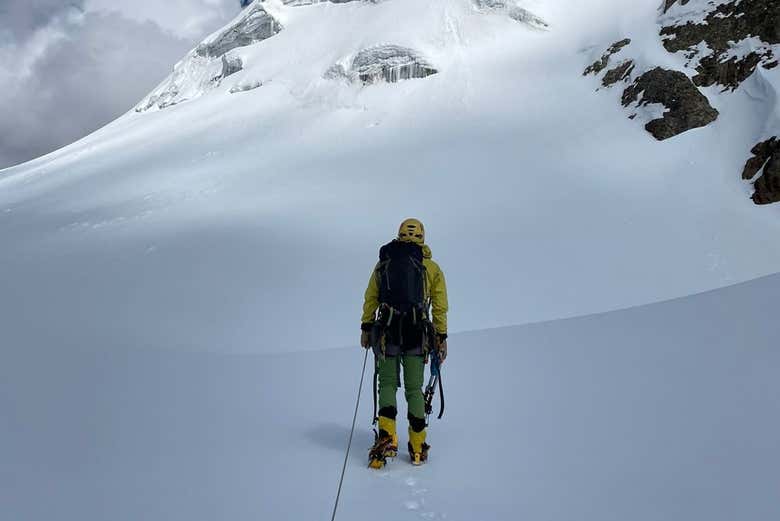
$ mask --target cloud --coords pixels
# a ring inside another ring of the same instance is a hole
[[[238,13],[240,6],[239,0],[137,0],[131,2],[112,0],[85,0],[85,7],[91,11],[116,11],[131,19],[138,21],[152,21],[167,30],[181,37],[200,40],[208,33],[218,28]]]
[[[76,10],[83,11],[84,0],[65,1],[61,0],[36,0],[32,2],[28,0],[3,0],[0,4],[0,30],[8,34],[12,40],[22,40],[33,31],[50,25],[53,18],[60,15],[63,11]]]
[[[222,0],[191,0],[116,2],[115,9],[105,0],[87,0],[68,3],[54,0],[2,0],[0,7],[0,128],[0,169],[32,159],[76,140],[104,125],[130,109],[170,73],[174,64],[205,35],[218,28],[238,12],[237,2]],[[180,27],[176,28],[177,6]],[[234,4],[232,11],[227,9],[228,4]]]

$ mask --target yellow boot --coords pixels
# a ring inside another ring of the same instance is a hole
[[[376,469],[382,468],[386,463],[386,458],[393,458],[397,456],[398,446],[396,428],[396,421],[389,418],[380,416],[378,425],[379,429],[374,445],[369,452],[369,467]]]
[[[383,432],[390,436],[391,440],[390,444],[385,448],[385,457],[396,457],[398,449],[398,438],[396,428],[396,421],[386,417],[380,416],[378,420],[378,428],[381,436]]]
[[[427,461],[428,455],[429,445],[425,443],[426,437],[426,432],[424,428],[421,432],[415,432],[410,427],[408,431],[409,433],[409,441],[408,446],[411,462],[413,465],[417,466],[421,465]]]

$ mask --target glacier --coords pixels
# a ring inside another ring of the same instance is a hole
[[[665,19],[685,9],[661,10],[660,0],[571,2],[561,1],[388,0],[376,2],[256,2],[172,66],[171,75],[122,117],[76,143],[0,174],[0,505],[13,519],[321,519],[331,512],[364,354],[356,345],[363,292],[380,244],[390,240],[403,217],[419,217],[450,288],[450,356],[443,369],[448,412],[430,426],[431,462],[414,470],[400,457],[378,474],[364,468],[370,441],[370,390],[366,387],[337,519],[638,519],[763,521],[780,515],[773,477],[779,464],[778,355],[773,325],[778,292],[780,207],[753,205],[751,180],[740,176],[755,144],[776,133],[779,69],[759,68],[732,92],[713,86],[699,89],[719,118],[658,143],[621,105],[620,79],[612,89],[601,83],[609,70],[631,59],[624,86],[655,66],[693,77],[685,55],[665,50],[660,32]],[[594,76],[583,74],[612,44],[630,39]],[[664,117],[663,104],[642,105],[646,118]]]

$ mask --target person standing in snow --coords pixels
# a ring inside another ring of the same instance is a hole
[[[371,468],[382,468],[387,458],[397,456],[398,440],[396,428],[397,407],[396,392],[401,383],[400,374],[403,367],[403,381],[408,413],[409,454],[413,465],[422,465],[427,459],[430,446],[426,443],[425,406],[423,392],[424,368],[430,349],[436,349],[443,363],[447,355],[447,323],[448,301],[444,275],[437,263],[432,260],[431,250],[426,244],[423,224],[418,219],[407,219],[400,226],[397,238],[380,249],[380,259],[371,275],[365,294],[361,324],[361,347],[366,348],[373,347],[376,357],[379,390],[378,407],[378,436],[369,454]]]

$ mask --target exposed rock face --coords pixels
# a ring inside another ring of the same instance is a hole
[[[549,28],[549,24],[544,20],[526,9],[521,7],[511,0],[473,0],[476,7],[482,10],[500,12],[517,21],[539,29],[545,29]]]
[[[689,0],[664,0],[664,10],[663,8],[664,13],[668,11],[670,7],[676,3],[679,3],[680,5],[684,5],[688,4]]]
[[[780,44],[780,2],[776,0],[733,0],[716,6],[710,6],[701,23],[689,21],[684,24],[666,25],[661,31],[665,48],[671,52],[684,51],[689,64],[699,73],[692,79],[697,86],[711,86],[717,84],[734,90],[760,66],[769,69],[778,65],[772,45]],[[677,1],[665,0],[664,11],[668,11]],[[680,0],[680,5],[688,4],[688,0]],[[710,50],[702,53],[702,45]]]
[[[209,57],[219,57],[236,48],[253,44],[273,36],[282,30],[281,24],[265,10],[260,2],[254,2],[249,8],[245,10],[244,14],[238,22],[225,30],[212,39],[201,44],[197,47],[195,52],[200,56]]]
[[[629,78],[635,67],[633,60],[628,60],[607,72],[602,79],[602,86],[609,87],[621,81],[624,81]]]
[[[631,82],[622,95],[622,105],[634,109],[628,118],[645,120],[645,129],[659,140],[665,140],[688,130],[705,126],[716,120],[719,115],[698,87],[722,86],[726,90],[735,90],[759,68],[770,69],[777,67],[780,41],[780,0],[662,0],[661,33],[665,49],[673,53],[682,52],[686,60],[685,69],[691,75],[658,67],[648,71],[640,62],[620,54],[631,42],[630,38],[615,42],[599,59],[587,67],[583,74],[601,75],[601,85],[609,88],[621,82]],[[754,155],[746,164],[742,174],[743,179],[754,180],[755,193],[751,197],[756,204],[780,203],[780,139],[776,136],[755,146],[752,151]]]
[[[743,171],[742,178],[746,180],[752,180],[757,174],[762,173],[754,182],[755,191],[752,197],[753,201],[758,205],[780,202],[780,140],[775,136],[757,145],[750,151],[755,155],[747,161]]]
[[[681,72],[668,70],[658,67],[643,74],[630,86],[623,93],[622,100],[624,107],[637,102],[639,107],[656,103],[661,104],[669,110],[661,118],[655,119],[647,123],[645,127],[656,139],[661,140],[667,139],[694,128],[702,127],[714,121],[718,116],[718,111],[711,107],[708,100],[696,87],[686,75]]]
[[[612,56],[620,51],[631,43],[631,39],[626,38],[611,45],[599,60],[587,67],[583,73],[583,76],[590,74],[598,74],[607,67]]]
[[[332,66],[325,74],[325,78],[345,78],[351,81],[371,84],[383,81],[393,83],[403,80],[415,78],[423,78],[439,72],[414,50],[394,45],[383,45],[362,50],[353,59],[347,70],[341,65]]]

